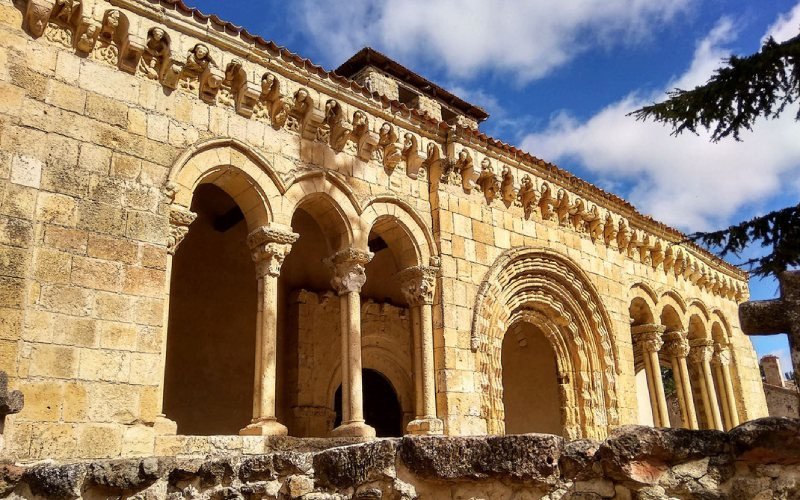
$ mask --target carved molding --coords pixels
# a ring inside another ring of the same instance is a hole
[[[667,332],[663,337],[664,341],[664,349],[671,356],[679,358],[686,358],[690,350],[690,348],[688,340],[683,332],[675,331],[671,332]]]
[[[642,347],[643,352],[648,353],[659,352],[664,344],[664,341],[662,337],[666,329],[663,325],[650,324],[631,326],[631,333],[634,339],[634,342]]]

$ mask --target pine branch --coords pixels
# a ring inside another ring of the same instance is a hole
[[[762,116],[766,118],[777,118],[786,108],[800,98],[800,34],[787,41],[778,44],[770,37],[764,44],[759,52],[743,58],[732,56],[728,58],[725,66],[717,70],[707,83],[690,91],[677,89],[667,93],[669,98],[662,102],[643,107],[628,114],[642,121],[650,119],[672,126],[672,135],[678,135],[687,130],[697,135],[699,127],[709,131],[713,130],[711,140],[715,142],[732,135],[735,140],[740,140],[740,131],[751,130],[756,119]],[[795,118],[800,121],[800,107]]]
[[[742,264],[748,266],[755,276],[778,276],[782,271],[800,266],[800,204],[795,206],[777,210],[719,231],[711,232],[698,232],[687,237],[690,241],[699,243],[711,249],[720,249],[716,252],[723,257],[729,254],[738,256],[750,243],[761,242],[761,247],[771,247],[771,252],[765,256],[748,260]]]

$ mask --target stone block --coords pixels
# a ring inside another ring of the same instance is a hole
[[[103,422],[132,423],[139,418],[139,389],[133,385],[124,384],[97,382],[99,383],[87,383],[86,389],[87,399],[87,420],[91,422]]]
[[[100,233],[118,236],[122,236],[125,232],[126,222],[125,212],[121,207],[102,204],[88,201],[84,201],[79,204],[78,211],[78,228],[89,230]]]
[[[86,420],[87,416],[87,396],[86,389],[83,382],[75,381],[64,383],[63,398],[62,419],[66,422],[82,422]]]
[[[89,314],[91,297],[90,292],[80,287],[65,285],[44,285],[41,289],[41,293],[38,304],[47,310],[77,316],[84,316]]]
[[[79,424],[77,430],[77,445],[84,456],[96,458],[111,458],[119,456],[122,448],[122,435],[121,428],[116,425],[92,424]]]
[[[25,420],[42,422],[47,421],[52,422],[60,420],[61,416],[64,386],[62,381],[56,381],[49,380],[45,381],[28,381],[22,382],[19,386],[19,390],[25,395],[25,404],[18,417]]]
[[[74,227],[76,222],[77,206],[75,198],[60,194],[43,192],[39,194],[36,210],[36,220],[40,222],[54,224],[64,226]]]
[[[70,347],[45,344],[34,344],[31,349],[31,359],[29,373],[32,376],[39,376],[68,379],[75,378],[78,374],[78,356],[75,348]]]
[[[110,261],[76,256],[73,259],[71,278],[72,283],[90,289],[112,291],[120,289],[122,276],[121,272],[122,264]]]
[[[72,267],[72,258],[71,254],[52,249],[45,247],[36,248],[34,255],[33,276],[42,283],[48,283],[65,284],[69,282],[70,275]]]
[[[44,241],[46,245],[56,249],[75,254],[85,254],[87,247],[87,242],[88,234],[85,230],[71,229],[48,225],[45,229]]]
[[[165,244],[168,232],[168,225],[165,217],[147,212],[135,211],[129,210],[127,213],[127,223],[126,236],[133,239],[150,243],[159,244]]]
[[[130,375],[131,365],[131,354],[126,352],[120,351],[89,349],[80,349],[80,361],[79,378],[91,381],[122,382],[127,382]]]
[[[0,206],[0,214],[26,219],[33,219],[35,212],[36,198],[37,190],[28,186],[13,184],[6,184],[3,202]]]
[[[11,176],[11,182],[17,184],[34,188],[39,188],[41,180],[43,164],[42,161],[34,157],[22,155],[15,155],[12,157]]]
[[[86,116],[120,127],[127,127],[128,115],[128,105],[114,98],[105,97],[95,94],[89,94],[86,99]]]
[[[125,276],[123,284],[123,292],[132,295],[141,295],[153,297],[162,297],[164,293],[166,276],[163,270],[155,269],[127,266],[124,269]]]
[[[104,348],[112,349],[135,350],[138,338],[138,326],[127,323],[109,322],[105,321],[100,324],[100,346]]]
[[[47,103],[65,110],[80,114],[84,113],[87,97],[86,92],[74,86],[74,84],[63,83],[56,80],[50,80],[45,101]]]

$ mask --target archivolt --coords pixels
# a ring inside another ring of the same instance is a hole
[[[550,341],[556,354],[562,398],[562,419],[567,437],[604,437],[610,428],[618,424],[618,417],[615,381],[616,354],[611,339],[612,329],[610,320],[602,305],[598,294],[582,270],[567,258],[550,250],[534,248],[517,248],[505,252],[488,272],[476,296],[471,343],[474,351],[478,351],[482,391],[482,415],[486,417],[489,433],[500,433],[504,431],[501,354],[503,337],[511,326],[523,320],[539,327]]]

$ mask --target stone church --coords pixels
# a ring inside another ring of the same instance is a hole
[[[178,455],[193,450],[263,450],[271,436],[366,438],[375,436],[549,433],[571,438],[601,439],[623,424],[726,430],[768,413],[752,342],[741,332],[736,305],[748,299],[747,274],[688,242],[683,234],[637,211],[632,205],[546,161],[480,132],[487,113],[373,49],[365,48],[332,71],[179,0],[0,0],[0,369],[8,374],[8,388],[24,394],[25,406],[2,423],[2,455],[20,460]]]

